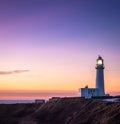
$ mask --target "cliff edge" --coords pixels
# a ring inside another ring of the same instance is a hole
[[[58,99],[53,99],[43,104],[22,104],[4,105],[0,105],[0,115],[0,124],[10,124],[120,124],[120,102],[108,102],[97,100],[92,99],[76,98],[60,98]]]

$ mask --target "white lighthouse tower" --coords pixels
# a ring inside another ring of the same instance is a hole
[[[105,96],[104,85],[104,61],[101,56],[98,56],[96,67],[96,87],[94,88],[88,88],[88,86],[85,86],[85,88],[80,88],[80,91],[81,97],[90,98],[94,97]]]
[[[101,56],[98,56],[96,67],[96,87],[98,90],[98,96],[105,96],[104,85],[104,61]]]

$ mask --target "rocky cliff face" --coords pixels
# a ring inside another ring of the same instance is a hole
[[[105,102],[97,100],[87,99],[89,100],[78,98],[61,98],[61,99],[54,100],[56,99],[50,101],[46,103],[41,105],[39,104],[28,104],[4,105],[0,105],[0,124],[120,124],[120,102],[116,103],[110,102]]]

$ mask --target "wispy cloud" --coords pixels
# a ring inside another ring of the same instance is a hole
[[[0,75],[4,75],[17,74],[27,72],[30,70],[14,70],[12,71],[0,71]]]

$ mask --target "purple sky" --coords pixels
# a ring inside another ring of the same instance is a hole
[[[120,59],[119,55],[120,51],[120,0],[1,0],[0,3],[0,52],[1,62],[0,60],[1,71],[27,70],[31,71],[25,74],[16,77],[5,77],[1,76],[0,80],[2,83],[0,84],[2,90],[17,90],[15,89],[25,90],[24,85],[25,83],[26,90],[31,90],[32,86],[34,90],[76,90],[80,87],[86,85],[86,81],[92,88],[95,83],[95,62],[97,58],[98,54],[102,55],[105,60],[106,72],[106,77],[105,79],[107,83],[106,86],[107,91],[119,91],[118,88],[120,80],[119,76],[120,70]],[[113,81],[114,83],[114,89],[113,86]],[[69,88],[69,83],[71,84]],[[18,82],[17,84],[14,82]],[[25,82],[29,82],[28,84]]]
[[[120,36],[119,37],[120,31],[120,17],[119,15],[120,11],[119,7],[120,3],[118,0],[112,1],[114,0],[104,1],[105,0],[98,1],[90,0],[92,1],[74,0],[47,0],[13,0],[9,1],[5,0],[0,4],[0,25],[1,29],[0,33],[1,41],[4,41],[4,45],[10,45],[10,47],[14,45],[29,46],[35,46],[42,45],[44,46],[55,45],[57,46],[67,44],[74,44],[79,45],[80,48],[85,45],[89,50],[94,49],[95,53],[104,49],[109,52],[116,50],[118,52],[120,44],[119,42]]]

